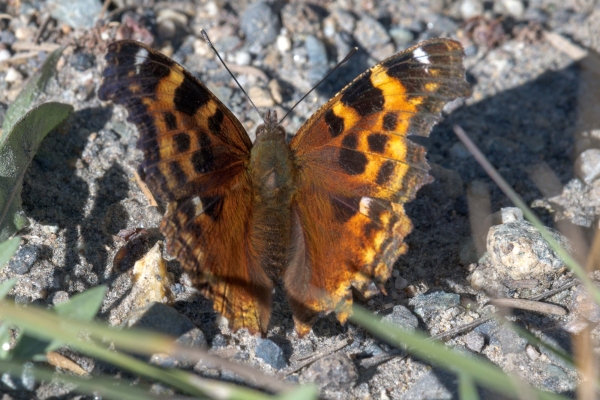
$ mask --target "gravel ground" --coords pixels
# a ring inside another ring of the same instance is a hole
[[[125,121],[126,110],[97,100],[106,43],[118,37],[145,41],[185,66],[222,99],[252,135],[261,119],[198,35],[204,28],[261,111],[271,107],[283,114],[355,45],[361,50],[301,103],[283,125],[293,134],[307,118],[355,76],[380,60],[421,40],[441,36],[459,38],[465,47],[467,75],[474,91],[470,98],[451,104],[443,121],[424,140],[435,181],[424,187],[406,209],[416,227],[407,240],[409,252],[398,260],[384,294],[360,303],[394,324],[440,334],[478,319],[493,307],[484,305],[492,297],[529,298],[567,283],[570,277],[556,257],[516,213],[502,208],[512,206],[454,135],[452,125],[460,124],[514,189],[571,248],[577,259],[584,260],[597,228],[600,211],[600,78],[600,5],[591,0],[507,0],[485,1],[357,0],[300,2],[154,1],[114,0],[102,23],[97,21],[102,5],[98,0],[13,1],[0,3],[0,120],[26,80],[41,64],[53,44],[69,44],[58,66],[57,80],[50,85],[44,99],[72,104],[76,111],[66,125],[46,137],[24,178],[23,207],[32,225],[23,232],[23,245],[9,266],[0,271],[0,281],[17,276],[20,281],[11,293],[17,302],[49,306],[96,285],[105,283],[110,289],[99,317],[117,326],[128,319],[130,325],[149,326],[178,335],[191,331],[193,343],[206,344],[210,350],[273,374],[302,358],[348,340],[348,346],[285,378],[293,382],[317,382],[326,398],[456,398],[457,377],[409,356],[381,363],[369,362],[391,348],[352,324],[340,325],[332,315],[319,319],[308,338],[298,339],[281,289],[276,294],[268,340],[228,330],[206,301],[191,288],[177,261],[164,254],[172,281],[170,307],[155,306],[131,320],[131,265],[161,238],[157,230],[163,213],[149,204],[133,176],[142,155],[135,147],[137,131]],[[579,379],[574,369],[492,321],[449,338],[448,345],[486,358],[540,388],[573,396]],[[545,341],[572,352],[571,336],[589,327],[596,342],[600,310],[590,305],[584,291],[576,284],[549,298],[569,312],[563,316],[516,310],[511,319]],[[3,378],[0,389],[9,398],[77,398],[65,387],[49,381],[23,388]],[[63,353],[95,373],[112,373],[111,368],[76,354]],[[204,376],[236,381],[236,377],[203,364],[192,368]],[[122,229],[147,229],[127,242],[117,235]],[[112,263],[118,250],[126,246],[133,259]],[[493,241],[486,235],[493,224],[495,235]]]

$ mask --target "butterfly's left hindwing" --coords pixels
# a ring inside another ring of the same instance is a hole
[[[285,285],[295,318],[297,331],[301,334],[308,332],[317,314],[341,307],[338,317],[342,322],[347,318],[352,300],[351,285],[367,296],[376,292],[390,276],[393,262],[408,249],[402,240],[413,228],[404,211],[403,203],[413,199],[418,189],[430,180],[424,148],[407,139],[409,135],[427,136],[448,101],[468,95],[469,89],[462,64],[463,52],[460,43],[446,39],[433,39],[406,50],[373,67],[358,77],[326,104],[303,125],[290,144],[296,160],[297,170],[294,209],[296,224],[295,253],[284,277]]]

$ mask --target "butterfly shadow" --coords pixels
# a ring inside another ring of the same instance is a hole
[[[111,116],[111,111],[101,107],[92,107],[75,111],[69,122],[69,130],[65,135],[55,131],[45,138],[32,162],[24,180],[23,193],[23,207],[28,216],[44,225],[56,226],[64,232],[65,246],[62,254],[55,255],[61,262],[63,268],[55,268],[55,282],[66,289],[80,291],[103,282],[105,270],[108,260],[107,246],[112,246],[112,237],[101,229],[105,224],[104,218],[110,206],[127,197],[128,181],[125,172],[119,164],[113,163],[95,182],[95,193],[93,203],[89,206],[89,199],[92,194],[88,182],[79,176],[78,170],[85,174],[86,157],[98,157],[99,146],[89,146],[90,135],[101,130]],[[119,210],[118,205],[114,211],[120,218],[124,217],[123,210]]]

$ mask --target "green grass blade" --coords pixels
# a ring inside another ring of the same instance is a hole
[[[13,278],[8,280],[1,283],[0,286],[0,300],[4,299],[8,293],[14,286],[18,281],[18,278]]]
[[[12,257],[17,251],[20,244],[20,237],[17,236],[10,239],[1,243],[0,244],[0,268],[1,270],[4,266]]]
[[[458,389],[459,391],[459,398],[462,400],[479,400],[479,396],[475,385],[472,379],[469,375],[464,373],[459,373],[459,385]]]

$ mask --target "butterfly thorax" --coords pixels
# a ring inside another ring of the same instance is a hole
[[[291,238],[291,204],[294,191],[292,154],[285,138],[285,130],[277,124],[275,114],[268,113],[265,124],[258,127],[256,133],[256,140],[252,148],[248,169],[251,177],[253,193],[253,221],[252,228],[257,247],[265,249],[261,253],[261,264],[274,276],[278,275],[287,262]]]

